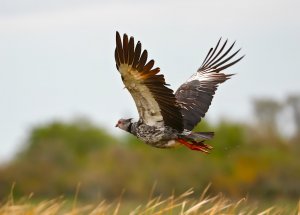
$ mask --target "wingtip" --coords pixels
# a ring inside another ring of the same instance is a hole
[[[116,37],[121,39],[121,35],[117,30],[116,33]],[[128,36],[125,32],[123,35],[123,40],[126,36],[128,39]],[[131,35],[130,39],[133,38]]]
[[[226,74],[226,80],[232,79],[231,78],[231,77],[236,75],[236,73],[232,73],[230,74]]]
[[[121,42],[121,37],[118,31],[116,31],[116,39],[117,43]]]
[[[236,63],[243,59],[246,55],[245,54],[243,55],[239,58],[236,60]],[[238,51],[240,51],[242,49],[240,48]]]

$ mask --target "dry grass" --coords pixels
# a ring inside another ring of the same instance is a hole
[[[128,209],[125,202],[123,202],[121,198],[112,203],[108,203],[104,200],[97,205],[79,205],[76,200],[76,196],[71,204],[61,198],[43,201],[35,203],[29,198],[15,202],[11,196],[6,203],[0,205],[0,215],[55,215],[59,214],[70,215],[79,215],[84,214],[94,215],[111,214],[115,215],[126,214],[134,215],[171,214],[180,214],[184,215],[193,214],[205,214],[209,215],[220,214],[257,214],[261,215],[272,214],[296,214],[300,215],[300,202],[292,211],[285,211],[282,209],[275,206],[273,207],[262,209],[258,209],[262,206],[248,203],[246,199],[242,199],[239,201],[231,201],[221,195],[211,197],[206,194],[207,188],[198,199],[192,198],[193,190],[190,190],[178,196],[172,195],[166,198],[150,196],[148,202]]]

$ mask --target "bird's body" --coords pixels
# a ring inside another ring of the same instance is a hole
[[[137,137],[149,145],[160,148],[166,148],[173,147],[175,143],[175,141],[174,140],[178,138],[178,131],[168,126],[150,126],[143,123],[136,122],[132,124],[136,124],[135,126],[133,125],[137,129],[133,130],[132,134],[136,134]]]
[[[214,94],[219,84],[229,79],[231,75],[227,75],[219,72],[238,62],[242,57],[232,62],[226,63],[237,54],[239,50],[227,57],[234,44],[233,44],[223,53],[227,40],[217,52],[220,40],[215,48],[210,50],[202,65],[195,74],[179,87],[175,94],[168,88],[163,75],[159,74],[160,68],[152,69],[155,61],[151,60],[147,63],[148,54],[146,50],[142,51],[140,42],[135,46],[133,36],[128,41],[128,36],[124,34],[122,43],[121,37],[117,31],[116,38],[116,47],[115,54],[116,66],[120,73],[125,86],[131,94],[134,100],[141,118],[136,122],[132,122],[132,119],[120,119],[116,126],[134,135],[149,145],[160,148],[170,148],[182,144],[193,150],[207,152],[212,148],[203,142],[213,137],[213,132],[192,132],[192,130],[205,114],[209,107]]]

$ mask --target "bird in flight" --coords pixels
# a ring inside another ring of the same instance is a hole
[[[192,131],[205,115],[210,105],[218,85],[224,82],[230,78],[233,74],[224,74],[222,71],[240,61],[244,56],[234,59],[240,49],[231,54],[234,43],[226,49],[227,40],[221,45],[221,38],[215,47],[210,49],[202,64],[195,74],[179,87],[175,93],[168,87],[162,74],[157,74],[161,71],[159,67],[153,68],[154,64],[154,60],[147,61],[148,55],[147,50],[143,50],[139,40],[136,45],[133,37],[128,38],[127,34],[124,34],[122,39],[118,32],[116,32],[116,41],[115,58],[117,70],[120,72],[122,80],[126,88],[130,93],[136,105],[139,115],[139,120],[133,123],[132,118],[118,120],[116,126],[134,135],[149,145],[160,148],[171,148],[177,145],[184,145],[190,149],[207,153],[213,148],[203,142],[213,138],[214,132],[197,132]]]

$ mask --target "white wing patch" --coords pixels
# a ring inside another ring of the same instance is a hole
[[[161,126],[168,126],[178,130],[179,131],[183,130],[182,113],[172,90],[168,88],[163,75],[159,74],[160,70],[158,67],[153,69],[154,64],[154,60],[147,61],[148,54],[147,50],[142,50],[141,43],[139,42],[135,45],[133,36],[129,40],[126,34],[123,35],[123,42],[118,32],[116,32],[116,45],[115,54],[116,66],[121,74],[125,86],[131,94],[136,104],[141,120],[147,125],[160,127]]]
[[[141,119],[143,119],[144,123],[150,126],[163,126],[163,118],[161,114],[160,109],[158,104],[147,87],[146,86],[142,84],[142,80],[137,79],[140,75],[138,71],[125,64],[121,64],[119,68],[119,70],[123,78],[124,85],[127,86],[128,91],[130,92],[134,100],[138,110]],[[127,75],[130,74],[132,75]]]
[[[214,78],[214,76],[218,76],[218,73],[205,73],[197,72],[191,76],[186,82],[195,81],[193,80],[204,81],[208,81]]]

